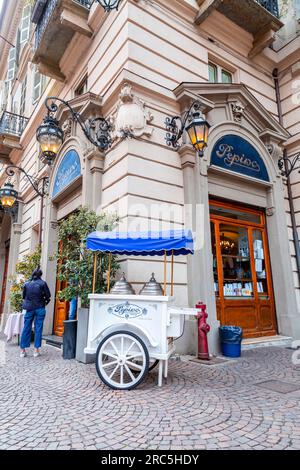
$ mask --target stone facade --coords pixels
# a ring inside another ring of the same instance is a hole
[[[120,218],[120,230],[148,230],[189,227],[200,234],[202,245],[193,258],[175,260],[175,293],[177,305],[192,306],[200,299],[207,303],[212,331],[210,342],[212,352],[217,352],[217,318],[213,282],[209,209],[209,195],[263,208],[268,215],[267,226],[279,333],[300,339],[300,289],[288,199],[285,195],[286,180],[281,176],[277,163],[285,147],[290,157],[300,151],[298,101],[300,72],[299,13],[297,0],[278,2],[282,12],[282,23],[254,1],[246,1],[241,14],[250,16],[247,25],[240,21],[237,10],[232,15],[229,9],[220,10],[213,1],[177,0],[167,3],[161,0],[122,0],[119,10],[106,15],[96,1],[88,9],[74,0],[58,0],[59,14],[49,18],[40,46],[36,47],[33,25],[20,51],[18,67],[5,92],[10,44],[1,41],[0,78],[2,82],[2,107],[31,118],[20,138],[18,148],[12,148],[2,158],[3,162],[21,165],[27,172],[42,177],[49,171],[39,163],[35,131],[45,115],[44,99],[48,96],[56,96],[69,101],[86,120],[98,114],[104,116],[113,124],[113,146],[104,155],[87,141],[80,127],[72,122],[64,107],[59,110],[60,123],[65,127],[66,139],[50,172],[49,196],[44,202],[42,231],[43,247],[43,270],[53,293],[56,285],[56,264],[48,259],[57,246],[57,223],[81,205],[86,205],[98,211],[118,211]],[[16,180],[22,202],[18,221],[12,224],[10,236],[7,215],[0,224],[0,287],[3,279],[4,243],[10,237],[10,253],[8,275],[14,272],[15,262],[35,247],[38,242],[40,202],[24,177]],[[210,157],[213,146],[224,132],[242,136],[256,148],[265,163],[270,179],[268,184],[212,168],[210,164]],[[183,115],[191,101],[201,96],[205,114],[212,127],[206,157],[200,161],[184,135],[182,148],[177,152],[165,146],[165,116]],[[131,258],[122,260],[122,268],[136,289],[146,282],[153,271],[160,282],[163,278],[163,263],[159,260]],[[55,177],[60,164],[68,150],[75,150],[80,158],[81,176],[52,198]],[[17,0],[11,0],[0,16],[1,34],[13,44],[24,11]],[[179,347],[182,351],[195,352],[197,332],[195,322],[187,322],[186,333]],[[209,83],[209,62],[231,74],[232,83]],[[296,171],[291,178],[297,226],[300,226],[298,206],[299,179]],[[283,120],[280,125],[273,75],[274,69],[278,69]],[[53,333],[54,298],[50,306],[44,332]],[[263,34],[253,29],[256,20],[253,11],[258,11],[265,28]],[[9,312],[9,281],[6,290],[4,314]],[[200,226],[192,213],[201,206]],[[53,41],[47,58],[47,41]],[[65,30],[68,42],[59,34]],[[5,175],[1,172],[0,183],[5,182]]]

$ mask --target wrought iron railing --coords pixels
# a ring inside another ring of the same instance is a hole
[[[272,14],[277,17],[279,17],[279,9],[278,0],[256,0],[258,3]]]
[[[58,2],[58,0],[48,0],[48,1],[43,11],[43,13],[38,22],[36,27],[35,38],[35,49],[39,49],[38,48],[41,42],[41,40],[46,29],[50,19]]]
[[[78,3],[85,7],[85,8],[90,9],[94,1],[95,0],[72,0],[76,3]]]
[[[5,134],[17,136],[21,136],[28,122],[28,118],[12,113],[5,111],[2,115],[0,119],[0,134]]]
[[[53,13],[55,9],[58,5],[59,0],[48,0],[44,8],[42,15],[37,23],[35,37],[35,51],[40,46],[41,40],[49,22]],[[88,9],[90,9],[92,5],[94,0],[73,0],[74,2],[79,4]]]

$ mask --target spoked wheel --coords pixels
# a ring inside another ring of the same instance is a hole
[[[159,363],[159,360],[157,360],[153,358],[150,357],[149,362],[149,372],[153,370]],[[133,365],[129,368],[134,372],[135,372],[139,369],[135,368]],[[139,363],[138,359],[136,359],[131,362],[134,362],[134,366],[137,362],[139,365]]]
[[[137,387],[145,378],[149,369],[149,354],[146,345],[138,336],[133,333],[124,331],[117,331],[106,336],[99,344],[96,355],[96,370],[101,380],[109,387],[116,390],[131,390]]]

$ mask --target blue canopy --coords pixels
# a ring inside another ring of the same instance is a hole
[[[170,230],[172,231],[154,232],[92,232],[87,238],[87,249],[94,251],[124,255],[143,256],[158,256],[166,254],[169,255],[185,255],[194,253],[194,248],[192,232],[189,230]]]

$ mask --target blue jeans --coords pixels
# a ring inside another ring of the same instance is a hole
[[[24,326],[21,337],[21,341],[20,345],[21,349],[30,348],[30,344],[32,327],[33,320],[34,324],[35,335],[34,344],[35,348],[41,348],[42,338],[43,325],[46,313],[46,308],[39,308],[31,311],[26,311],[24,318]]]

